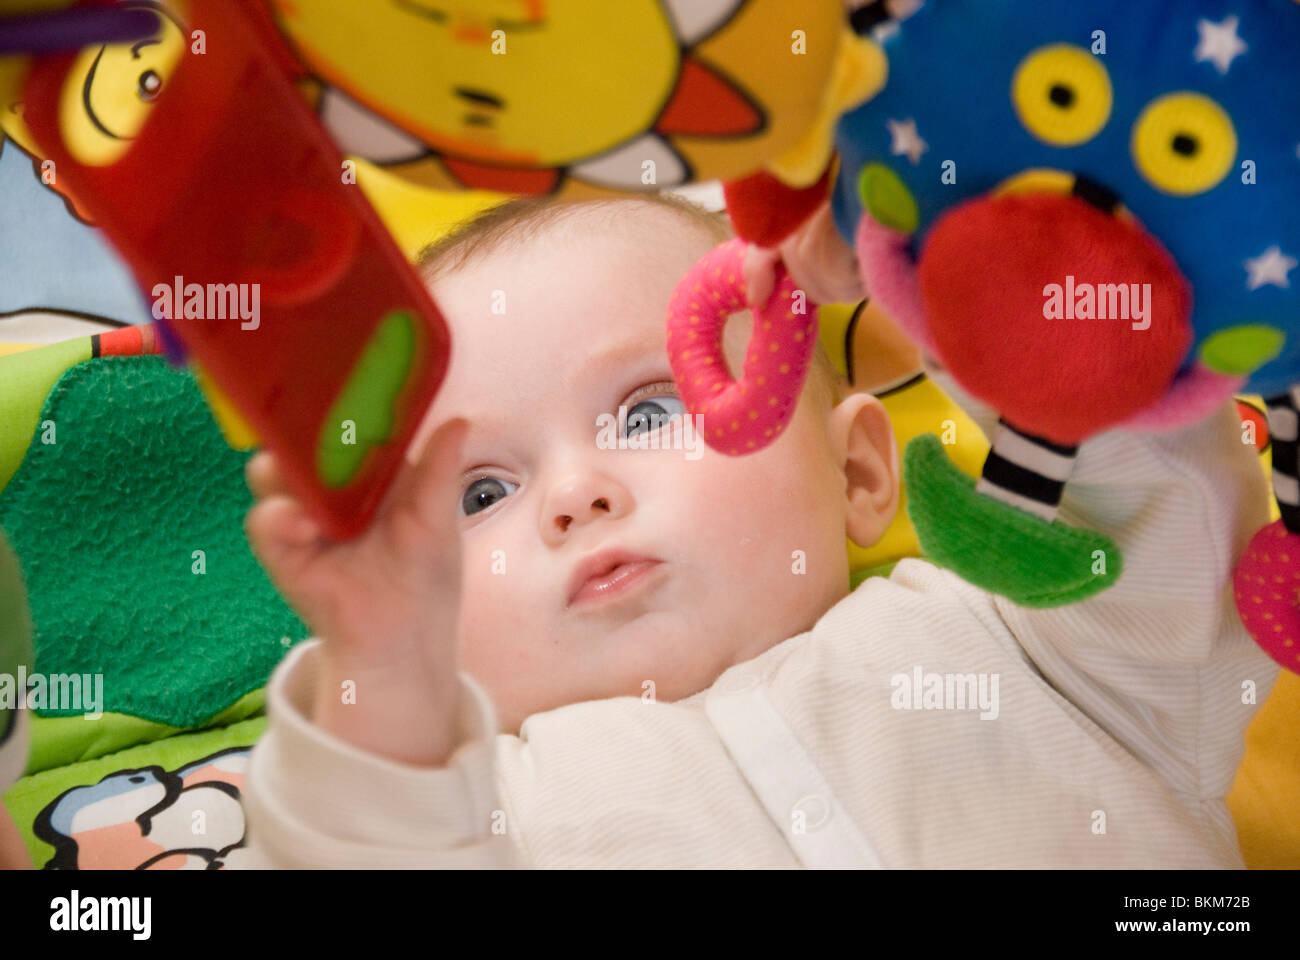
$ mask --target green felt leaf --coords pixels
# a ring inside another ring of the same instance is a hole
[[[1039,608],[1065,605],[1090,597],[1116,582],[1122,571],[1122,559],[1117,545],[1104,535],[1045,520],[976,492],[975,481],[949,460],[938,437],[924,433],[909,443],[904,456],[904,476],[908,497],[908,510],[925,557],[987,591],[1001,595],[1022,606]],[[1097,550],[1104,554],[1105,573],[1094,573]]]
[[[54,444],[35,436],[19,469],[0,496],[0,524],[8,534],[26,580],[34,631],[35,671],[45,674],[103,674],[103,710],[173,727],[192,727],[209,719],[264,684],[287,646],[307,636],[307,628],[284,602],[252,554],[243,532],[243,518],[252,501],[242,473],[250,453],[227,447],[190,371],[174,369],[160,356],[104,357],[71,366],[54,386],[41,413],[58,427]],[[40,710],[43,716],[80,716],[83,709]],[[194,573],[201,556],[204,573]]]

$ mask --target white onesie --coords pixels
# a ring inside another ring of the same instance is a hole
[[[1267,485],[1231,404],[1207,421],[1173,434],[1107,433],[1084,444],[1061,506],[1061,520],[1111,535],[1124,555],[1123,575],[1113,587],[1086,601],[1057,609],[1026,610],[920,560],[904,560],[889,578],[869,578],[803,633],[724,673],[710,688],[675,704],[625,697],[574,704],[529,717],[518,735],[494,735],[492,707],[479,687],[463,675],[462,745],[443,769],[419,769],[361,752],[308,722],[319,642],[303,642],[277,668],[269,688],[270,727],[254,751],[244,800],[258,860],[282,867],[599,866],[1072,867],[1242,867],[1235,829],[1224,800],[1244,751],[1243,733],[1278,670],[1246,634],[1232,605],[1231,572],[1248,539],[1266,521]],[[945,383],[987,431],[992,417]]]

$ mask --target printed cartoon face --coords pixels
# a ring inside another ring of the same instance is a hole
[[[818,116],[838,43],[847,29],[841,0],[810,0],[795,11],[782,0],[422,0],[388,0],[363,4],[348,0],[274,0],[273,6],[289,43],[317,78],[328,86],[320,104],[321,119],[344,150],[393,166],[439,156],[449,165],[442,181],[406,170],[403,174],[432,186],[466,186],[514,192],[544,192],[559,188],[561,170],[598,187],[646,189],[703,177],[748,173],[795,144]],[[642,179],[644,161],[654,161],[654,179]],[[501,171],[533,171],[533,178],[511,178]]]
[[[144,123],[150,109],[185,50],[186,34],[177,13],[184,7],[176,0],[167,7],[144,0],[122,5],[128,9],[146,9],[157,14],[158,28],[156,35],[134,43],[101,45],[84,48],[78,55],[62,99],[60,118],[69,151],[84,163],[98,165],[112,163],[123,154]],[[25,121],[21,87],[27,64],[23,58],[0,58],[0,93],[6,101],[0,111],[0,130],[37,161],[42,159]],[[42,175],[43,183],[65,196],[74,214],[84,221],[89,221],[56,175]]]
[[[60,118],[64,139],[72,155],[82,163],[97,165],[110,164],[119,158],[142,127],[165,82],[185,52],[186,36],[182,25],[172,12],[157,4],[139,3],[128,6],[150,9],[158,14],[158,31],[154,36],[129,44],[116,44],[87,48],[79,54],[60,103]]]
[[[47,869],[216,869],[225,865],[244,843],[245,824],[239,798],[245,778],[251,747],[234,747],[220,750],[173,771],[157,766],[119,770],[103,777],[98,783],[72,787],[52,799],[32,820],[33,835],[53,848],[53,856],[43,866]],[[205,829],[197,840],[193,825],[201,820]]]
[[[650,126],[672,89],[681,57],[672,26],[657,0],[557,0],[478,0],[419,0],[358,4],[353,0],[279,1],[276,5],[298,49],[326,81],[347,87],[356,98],[441,151],[479,160],[555,166],[598,152]]]
[[[1292,0],[1188,0],[1142,3],[1045,4],[1032,0],[991,4],[974,0],[934,0],[906,19],[884,43],[890,66],[888,84],[878,97],[842,118],[836,139],[845,165],[836,193],[836,224],[852,239],[864,209],[861,188],[868,181],[873,204],[913,237],[913,250],[923,262],[935,227],[962,215],[957,206],[1002,191],[1071,194],[1121,220],[1135,221],[1171,254],[1192,289],[1195,342],[1183,368],[1196,359],[1223,374],[1255,373],[1250,386],[1267,394],[1284,388],[1300,370],[1300,58],[1300,5]],[[1057,248],[1079,234],[1075,219],[1065,218],[1041,237],[1040,249]],[[989,283],[998,281],[1003,251],[995,246],[968,250],[971,257],[987,258]],[[1024,225],[1007,221],[1005,233],[1024,232]],[[1075,259],[1083,275],[1087,257],[1082,249]],[[1127,264],[1142,259],[1135,253],[1117,258]],[[1041,282],[1063,284],[1066,277],[1052,276]]]

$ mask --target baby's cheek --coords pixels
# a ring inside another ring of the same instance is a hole
[[[730,559],[746,579],[757,605],[797,611],[829,594],[829,585],[848,573],[843,496],[838,479],[823,451],[807,439],[791,436],[789,444],[777,446],[756,456],[732,480],[734,495],[719,504],[718,530],[727,534],[718,539],[735,554]]]
[[[494,677],[507,677],[530,667],[536,644],[524,643],[524,637],[536,637],[538,622],[528,592],[525,571],[509,549],[501,546],[480,549],[466,544],[463,567],[459,646],[462,666],[490,687]]]
[[[726,461],[716,465],[715,493],[700,498],[725,528],[741,539],[755,540],[782,537],[807,540],[813,531],[824,525],[824,516],[833,506],[834,483],[826,474],[826,470],[803,445],[790,442],[744,458],[722,458]]]

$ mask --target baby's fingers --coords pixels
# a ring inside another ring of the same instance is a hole
[[[782,256],[798,287],[818,304],[855,303],[866,295],[861,281],[857,257],[853,248],[843,240],[835,226],[829,204],[824,206],[781,247]]]
[[[246,483],[256,499],[263,500],[275,495],[287,493],[287,489],[275,458],[269,451],[263,450],[254,455],[245,465]]]
[[[775,268],[780,259],[780,253],[777,249],[757,247],[752,245],[746,250],[742,268],[746,286],[746,293],[749,304],[754,308],[761,309],[767,302],[775,286]]]
[[[260,501],[251,508],[245,518],[245,532],[251,546],[262,564],[274,578],[290,579],[318,551],[322,538],[322,531],[318,523],[310,517],[297,501],[286,495],[274,494]]]

